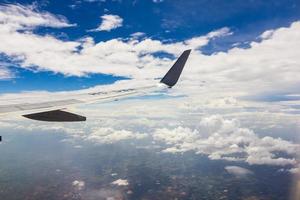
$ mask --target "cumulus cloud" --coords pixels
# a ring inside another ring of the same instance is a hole
[[[287,172],[293,174],[300,174],[300,164],[298,164],[296,165],[291,168],[282,168],[277,171],[279,172]]]
[[[245,168],[244,168],[237,166],[226,166],[225,169],[228,173],[233,175],[239,178],[243,178],[253,174],[253,172],[252,171]]]
[[[77,124],[65,124],[55,123],[50,126],[46,123],[27,121],[22,122],[13,120],[11,123],[1,122],[0,127],[3,130],[19,130],[32,132],[61,133],[66,133],[66,142],[72,142],[73,146],[80,145],[82,141],[88,142],[99,145],[117,143],[125,141],[134,144],[140,143],[165,153],[181,153],[189,151],[199,154],[207,155],[212,160],[225,160],[233,162],[245,162],[251,165],[268,165],[283,166],[288,169],[297,168],[299,162],[296,158],[299,151],[300,146],[290,141],[272,136],[272,132],[265,136],[259,135],[249,128],[245,128],[245,125],[241,126],[239,121],[235,118],[216,115],[202,117],[199,123],[199,115],[203,115],[203,113],[191,113],[189,109],[182,108],[180,105],[185,103],[184,98],[179,101],[176,99],[160,99],[156,101],[152,99],[147,101],[138,100],[119,102],[115,102],[111,104],[88,106],[82,107],[86,116],[88,116],[89,121]],[[261,123],[256,129],[262,129],[270,125],[275,126],[279,124],[284,120],[288,121],[293,119],[296,124],[300,121],[298,116],[290,116],[279,113],[265,113],[253,112],[241,117],[249,121],[251,126],[257,123]],[[238,100],[230,100],[235,106]],[[284,138],[288,135],[285,131]],[[266,120],[267,124],[261,122]],[[286,126],[291,127],[288,122]],[[206,104],[202,104],[204,108]]]
[[[72,184],[74,187],[75,188],[78,190],[83,190],[85,187],[85,182],[83,181],[76,180],[72,182]]]
[[[12,122],[0,122],[0,129],[21,130],[31,132],[42,131],[52,133],[64,133],[70,137],[65,139],[64,141],[69,141],[79,139],[80,141],[84,140],[96,144],[109,144],[132,140],[140,140],[148,137],[149,134],[136,132],[128,130],[120,129],[115,129],[111,127],[101,127],[99,123],[93,123],[88,126],[86,123],[80,123],[76,125],[78,126],[64,124],[60,123],[54,123],[50,126],[46,123],[25,123],[21,123],[17,120],[13,120]],[[74,148],[81,148],[81,145],[75,145]]]
[[[108,14],[104,14],[106,15],[101,16],[102,21],[100,25],[95,29],[89,30],[92,31],[110,31],[117,28],[121,27],[123,24],[123,20],[120,16],[116,15]]]
[[[282,157],[276,154],[279,152],[294,156],[299,150],[299,145],[293,143],[279,138],[273,138],[268,136],[264,137],[260,137],[251,130],[249,129],[240,127],[238,121],[234,119],[230,120],[224,118],[218,115],[203,118],[200,122],[199,128],[194,130],[188,128],[178,127],[174,129],[168,129],[164,128],[156,130],[153,135],[154,140],[163,142],[167,144],[168,148],[164,149],[163,152],[170,153],[180,153],[188,151],[194,151],[200,154],[206,154],[211,160],[219,160],[219,159],[231,161],[244,161],[250,164],[263,164],[283,166],[288,165],[294,165],[298,162],[293,158]]]
[[[129,185],[129,182],[125,179],[119,179],[114,181],[110,184],[121,186],[125,186]]]
[[[76,25],[74,24],[69,24],[67,20],[62,16],[56,15],[54,15],[48,12],[43,11],[39,11],[34,5],[27,6],[23,6],[19,4],[13,5],[15,4],[3,4],[5,5],[0,5],[0,18],[1,28],[4,28],[12,30],[29,29],[39,26],[51,27],[55,28],[68,27]]]
[[[103,128],[98,128],[98,129],[92,132],[92,133],[85,137],[85,140],[94,142],[95,143],[113,143],[126,140],[135,139],[141,139],[146,137],[148,135],[144,134],[138,133],[131,132],[133,131],[121,130],[115,130],[112,128],[107,128],[101,127]]]
[[[300,172],[300,167],[294,167],[296,168],[292,168],[288,170],[289,172],[295,174],[299,174]]]

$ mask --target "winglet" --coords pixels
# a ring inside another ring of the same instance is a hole
[[[177,60],[175,63],[161,80],[160,82],[165,84],[170,87],[174,86],[177,82],[180,76],[186,62],[188,58],[191,51],[190,48],[189,50],[185,50]]]

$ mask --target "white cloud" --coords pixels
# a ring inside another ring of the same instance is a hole
[[[134,32],[136,33],[132,33],[130,36],[135,39],[138,38],[140,38],[146,35],[144,32]]]
[[[43,26],[57,28],[74,26],[74,24],[69,24],[67,20],[62,16],[54,15],[48,12],[42,11],[42,12],[37,10],[37,9],[34,5],[28,6],[23,6],[19,4],[14,5],[12,4],[3,4],[5,5],[0,5],[0,20],[1,28],[8,28],[11,30],[29,29],[33,28],[37,26]]]
[[[234,33],[227,27],[223,27],[225,28],[218,29],[217,31],[213,31],[208,34],[207,36],[210,38],[220,37],[225,36],[231,35]]]
[[[102,21],[98,28],[90,30],[91,31],[110,31],[117,28],[121,27],[123,23],[123,19],[120,16],[116,15],[108,14],[104,14],[106,15],[101,16]]]
[[[132,131],[122,130],[115,130],[111,128],[107,128],[104,127],[100,128],[99,128],[84,138],[85,140],[90,141],[96,143],[115,143],[121,141],[133,139],[141,139],[146,137],[148,135],[139,133],[133,133]]]
[[[96,144],[110,144],[125,141],[140,140],[149,136],[145,133],[141,133],[128,130],[119,129],[115,129],[111,127],[101,127],[101,124],[97,123],[88,124],[84,123],[78,123],[76,127],[71,124],[54,123],[50,126],[46,123],[38,122],[34,123],[31,121],[25,121],[24,123],[20,123],[17,118],[12,121],[6,122],[0,122],[0,129],[21,130],[29,132],[37,132],[42,131],[47,132],[52,134],[59,133],[64,133],[69,136],[64,141],[68,142],[73,140],[75,142],[77,138],[80,141],[84,140]],[[74,148],[82,148],[82,145],[76,144],[75,143]]]
[[[125,179],[119,179],[114,181],[110,184],[121,186],[125,186],[129,185],[129,182]]]
[[[157,40],[146,39],[141,41],[133,40],[126,42],[119,39],[113,39],[106,42],[101,42],[95,45],[92,38],[85,38],[84,40],[73,42],[68,42],[62,41],[50,36],[38,36],[31,33],[5,32],[0,32],[1,36],[4,40],[0,45],[0,52],[4,52],[6,55],[18,58],[21,62],[22,67],[29,68],[35,68],[39,70],[47,70],[68,75],[74,75],[81,76],[90,73],[98,73],[111,74],[119,76],[125,76],[139,79],[144,78],[153,78],[162,76],[171,65],[172,61],[168,59],[162,59],[154,57],[151,53],[162,51],[178,54],[181,53],[178,49],[197,48],[207,43],[208,39],[205,37],[201,37],[186,41],[186,43],[177,43],[172,45],[164,44]],[[80,52],[74,53],[80,47],[84,48]],[[49,59],[50,57],[56,59]]]
[[[239,178],[243,178],[253,174],[253,172],[252,171],[245,168],[244,168],[237,166],[226,166],[225,169],[228,173],[233,175]]]
[[[275,127],[286,123],[287,128],[293,127],[287,122],[293,120],[296,125],[299,124],[299,116],[289,115],[285,115],[281,113],[263,112],[254,112],[245,114],[243,109],[237,113],[233,113],[225,107],[224,111],[217,111],[218,113],[223,112],[226,118],[219,115],[206,116],[210,111],[210,105],[206,107],[205,103],[199,102],[205,110],[204,113],[198,112],[194,113],[188,108],[182,107],[186,102],[190,102],[189,98],[174,99],[144,100],[129,100],[121,102],[114,102],[109,104],[82,106],[80,111],[89,118],[88,122],[76,124],[67,124],[55,123],[50,126],[46,123],[37,122],[24,120],[23,122],[12,120],[12,123],[0,122],[0,129],[14,131],[22,130],[23,133],[29,133],[42,132],[51,134],[54,133],[66,133],[64,142],[71,142],[72,146],[81,145],[82,141],[88,142],[99,145],[106,144],[117,143],[125,141],[129,144],[135,144],[144,145],[162,152],[169,153],[180,153],[190,151],[200,154],[206,155],[213,160],[222,160],[244,162],[253,165],[266,165],[284,166],[288,168],[296,168],[300,162],[296,159],[300,146],[286,139],[276,138],[279,136],[272,136],[272,132],[267,133],[269,136],[258,135],[249,128],[245,128],[245,120],[250,122],[250,126],[257,125],[256,130],[271,126]],[[234,100],[230,99],[230,104],[241,106],[238,99]],[[290,135],[287,131],[283,131],[283,137]],[[243,119],[243,124],[236,118]],[[199,122],[199,117],[205,115]],[[9,98],[16,98],[14,95]],[[79,111],[72,111],[76,113]],[[235,118],[231,116],[236,115]]]
[[[287,172],[293,174],[300,174],[300,164],[298,163],[299,164],[295,165],[291,168],[282,168],[277,171],[279,172],[283,173],[281,172]]]
[[[296,174],[300,174],[300,167],[294,167],[296,168],[292,168],[288,170],[290,173]]]
[[[297,144],[277,138],[273,138],[268,136],[264,137],[260,137],[251,130],[246,128],[241,128],[237,120],[228,120],[217,115],[204,118],[201,120],[199,128],[197,130],[193,130],[186,128],[178,127],[174,129],[168,129],[164,128],[156,130],[153,135],[154,140],[163,142],[167,144],[168,148],[164,149],[163,152],[170,153],[177,153],[189,151],[194,151],[200,154],[207,154],[210,159],[215,160],[224,159],[222,160],[237,161],[244,161],[250,164],[264,164],[284,166],[287,165],[294,165],[298,162],[293,158],[286,158],[278,155],[275,153],[282,152],[291,155],[296,155],[300,148]]]
[[[76,180],[72,182],[72,185],[78,190],[83,190],[85,187],[85,182],[83,181]]]
[[[45,70],[63,74],[81,76],[90,73],[99,73],[130,77],[138,79],[145,78],[154,78],[162,76],[172,63],[170,59],[165,58],[163,59],[154,57],[152,53],[163,51],[177,55],[183,50],[187,48],[199,48],[207,43],[212,36],[202,36],[181,42],[173,43],[163,43],[159,40],[145,39],[139,41],[133,38],[132,40],[113,39],[103,42],[95,43],[92,37],[83,38],[77,41],[63,41],[49,35],[43,36],[38,35],[29,30],[25,32],[19,32],[18,30],[26,28],[34,29],[37,26],[49,26],[53,27],[66,26],[71,26],[64,21],[56,16],[43,12],[36,12],[30,7],[24,7],[17,5],[13,6],[17,8],[14,15],[22,16],[22,20],[15,20],[10,12],[2,12],[2,19],[9,19],[0,24],[0,35],[2,39],[0,46],[0,51],[14,60],[25,68],[33,68],[36,70]],[[108,23],[104,23],[103,27],[109,27]],[[24,10],[28,12],[25,16],[22,14]],[[35,20],[30,20],[33,15]]]

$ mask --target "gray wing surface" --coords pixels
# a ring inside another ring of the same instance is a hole
[[[91,103],[94,102],[107,102],[121,99],[133,96],[137,96],[148,93],[154,91],[158,89],[157,85],[151,85],[147,86],[126,89],[101,92],[93,92],[82,94],[77,94],[65,99],[52,100],[34,103],[17,103],[4,105],[0,105],[0,115],[17,112],[18,113],[24,113],[20,115],[30,119],[42,121],[59,122],[68,122],[85,121],[86,117],[65,111],[64,110],[66,107],[74,105]],[[179,78],[185,64],[191,51],[192,50],[185,50],[182,54],[160,82],[170,87],[174,86],[177,82]]]

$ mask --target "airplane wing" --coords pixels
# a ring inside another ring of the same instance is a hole
[[[76,114],[65,111],[64,109],[69,106],[73,105],[89,103],[94,102],[104,102],[117,100],[128,97],[141,95],[150,92],[154,91],[158,89],[157,85],[151,85],[147,86],[125,89],[108,91],[91,92],[83,94],[78,94],[66,99],[54,100],[45,101],[37,103],[26,103],[18,104],[0,105],[0,114],[4,114],[16,112],[23,113],[22,116],[30,119],[42,121],[59,122],[67,122],[86,121],[86,117]],[[159,82],[171,88],[176,84],[178,80],[191,51],[192,50],[185,50],[166,74]]]

